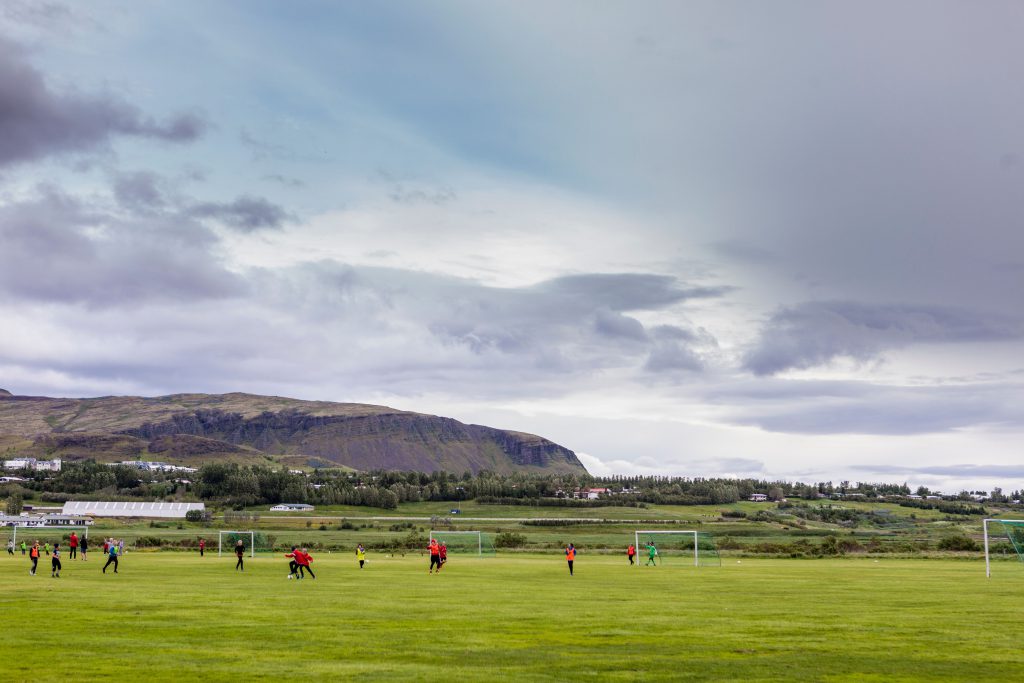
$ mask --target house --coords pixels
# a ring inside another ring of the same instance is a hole
[[[38,460],[34,458],[17,458],[4,461],[4,468],[7,469],[19,470],[26,469],[38,471],[60,471],[62,462],[61,459],[47,460]]]
[[[307,504],[279,504],[270,508],[271,511],[289,511],[310,512],[314,510],[314,506]]]
[[[41,527],[46,525],[43,516],[28,515],[23,513],[20,515],[10,515],[0,514],[0,526],[6,526],[10,527],[14,526],[25,527]]]
[[[50,514],[45,514],[43,518],[45,526],[91,526],[94,522],[91,518],[78,515]]]
[[[766,502],[768,499],[768,495],[761,493],[752,493],[748,500],[754,502]]]
[[[607,488],[584,488],[580,489],[576,489],[573,493],[573,499],[579,499],[596,500],[602,495],[611,495],[612,491]]]

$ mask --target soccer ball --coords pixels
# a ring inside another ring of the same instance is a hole
[[[292,574],[289,574],[287,578],[290,580],[294,578]]]

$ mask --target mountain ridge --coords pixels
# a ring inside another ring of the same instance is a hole
[[[103,461],[151,459],[192,465],[220,461],[272,461],[291,466],[462,472],[496,471],[587,472],[573,451],[534,434],[463,423],[450,418],[368,404],[315,401],[243,393],[211,394],[186,393],[155,397],[113,396],[75,399],[14,395],[0,389],[0,450],[33,457],[92,458]]]

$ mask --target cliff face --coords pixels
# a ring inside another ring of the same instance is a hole
[[[316,466],[345,466],[357,469],[393,469],[427,471],[476,472],[485,469],[505,473],[515,471],[584,472],[584,468],[572,451],[539,436],[462,423],[449,418],[393,410],[382,406],[299,401],[292,399],[234,394],[211,396],[191,394],[153,398],[115,397],[88,399],[60,399],[0,396],[0,446],[20,437],[24,454],[108,460],[136,457],[189,464],[220,460],[275,459],[292,464]]]
[[[447,418],[409,413],[378,414],[359,416],[315,416],[292,409],[279,412],[266,412],[251,418],[218,410],[202,410],[176,415],[164,422],[148,423],[121,433],[149,441],[183,434],[225,442],[237,447],[248,447],[271,455],[292,456],[306,455],[317,459],[362,470],[379,468],[427,471],[442,470],[458,472],[486,469],[502,472],[533,468],[554,471],[579,471],[583,469],[573,452],[547,440],[477,425],[469,425]]]

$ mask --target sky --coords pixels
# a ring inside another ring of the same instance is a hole
[[[591,473],[753,477],[797,481],[903,482],[945,491],[1024,488],[1024,42],[1024,4],[1012,1],[761,2],[733,0],[650,2],[293,2],[0,0],[0,386],[17,394],[73,397],[243,391],[304,399],[375,403],[545,436],[575,451]]]

